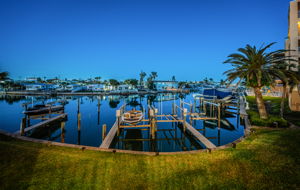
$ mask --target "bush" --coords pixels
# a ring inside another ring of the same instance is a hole
[[[261,126],[272,127],[276,127],[276,123],[279,125],[277,126],[283,128],[288,127],[288,122],[280,117],[279,116],[269,115],[269,118],[267,119],[262,119],[260,118],[258,113],[254,111],[247,111],[247,112],[249,116],[250,121],[252,125]]]

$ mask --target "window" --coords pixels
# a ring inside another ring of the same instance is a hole
[[[298,18],[300,18],[300,2],[298,2]]]

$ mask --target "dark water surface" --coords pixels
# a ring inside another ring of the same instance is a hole
[[[171,114],[172,108],[172,103],[179,105],[180,97],[186,102],[193,102],[192,94],[183,95],[181,94],[160,94],[156,95],[150,95],[140,96],[136,95],[130,96],[81,96],[64,96],[52,98],[24,96],[2,96],[0,99],[0,129],[9,132],[14,132],[20,129],[21,119],[24,117],[22,104],[26,102],[37,101],[49,102],[63,99],[68,101],[65,107],[65,112],[68,116],[65,126],[65,130],[62,134],[60,123],[55,123],[49,126],[38,128],[27,133],[27,136],[59,142],[92,146],[98,147],[102,142],[102,125],[107,124],[107,133],[116,120],[116,110],[125,103],[129,104],[128,109],[135,107],[139,108],[140,103],[145,110],[149,101],[158,109],[158,114]],[[116,138],[110,148],[115,148],[133,150],[168,152],[202,149],[206,147],[196,140],[190,135],[182,131],[181,127],[174,123],[158,123],[158,128],[156,140],[150,140],[150,135],[148,130],[131,129],[126,130],[122,130],[120,136]],[[194,124],[195,128],[217,146],[227,144],[243,136],[244,132],[244,126],[240,124],[238,115],[226,115],[226,117],[222,118],[221,129],[218,130],[217,121],[196,121]],[[79,110],[81,114],[81,130],[78,132],[77,123],[78,101],[79,103]],[[40,122],[41,120],[31,121],[31,125]],[[98,103],[100,103],[100,110],[98,113]]]

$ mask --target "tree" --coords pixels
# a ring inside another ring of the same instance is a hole
[[[283,88],[280,107],[280,115],[282,119],[284,116],[284,112],[285,102],[287,91],[287,86],[289,86],[290,90],[290,94],[294,88],[298,85],[300,81],[300,77],[299,73],[295,71],[291,68],[296,68],[296,65],[290,62],[292,61],[296,61],[297,60],[289,59],[290,63],[284,62],[279,62],[275,65],[274,66],[274,70],[276,70],[271,72],[274,73],[274,82],[276,79],[280,79]],[[282,55],[278,55],[281,56],[285,56],[283,53]]]
[[[119,81],[118,81],[115,79],[109,79],[109,84],[114,87],[116,87],[120,84]]]
[[[188,82],[180,81],[178,84],[179,89],[180,88],[184,88],[187,83]]]
[[[225,85],[225,80],[221,79],[220,82],[221,87],[222,86]]]
[[[158,75],[157,72],[153,72],[155,71],[151,72],[150,76],[151,76],[153,80],[157,79],[155,78],[159,76]]]
[[[148,89],[149,89],[153,90],[155,87],[153,80],[153,79],[150,75],[147,79],[147,85]]]
[[[138,80],[136,79],[126,79],[124,82],[124,83],[132,86],[137,87],[138,84]]]
[[[0,81],[1,81],[5,80],[10,79],[8,78],[9,74],[8,72],[0,72]]]
[[[227,64],[231,64],[234,68],[223,73],[227,75],[227,80],[229,84],[238,79],[238,86],[243,79],[246,83],[246,86],[251,87],[254,89],[255,96],[260,118],[267,119],[268,115],[266,109],[263,99],[261,90],[263,86],[268,86],[273,83],[274,75],[274,71],[278,72],[274,69],[274,65],[279,62],[285,62],[289,58],[282,56],[277,56],[287,51],[285,50],[278,50],[270,52],[265,52],[275,43],[271,43],[263,47],[258,48],[255,46],[246,45],[246,48],[239,48],[237,53],[230,54],[227,60],[223,63]]]
[[[102,77],[99,76],[95,77],[95,80],[98,82],[96,83],[100,83],[101,78]]]
[[[143,85],[144,77],[145,79],[146,73],[142,71],[141,71],[139,75],[140,75],[140,85]]]

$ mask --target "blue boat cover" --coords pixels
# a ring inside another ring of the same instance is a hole
[[[230,95],[232,95],[232,92],[228,91],[223,91],[215,89],[204,89],[203,94],[204,95],[212,96],[216,96],[218,100],[219,99],[222,99]]]

